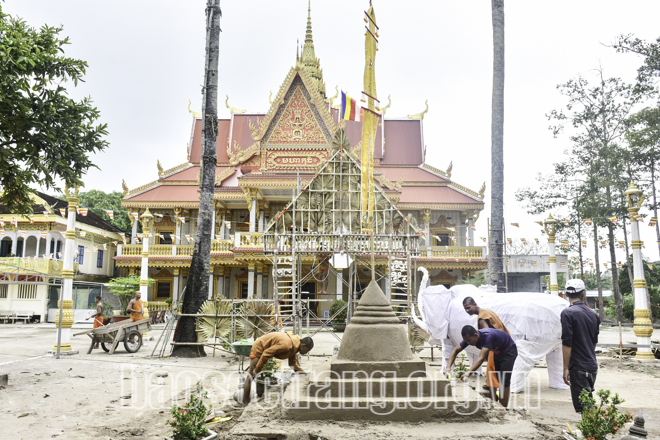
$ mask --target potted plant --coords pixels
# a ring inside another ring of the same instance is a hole
[[[262,397],[265,391],[266,387],[277,384],[277,379],[274,375],[278,368],[277,363],[274,358],[270,358],[264,366],[261,371],[256,378],[256,391],[258,397]]]
[[[130,301],[135,296],[135,292],[140,289],[140,277],[132,276],[130,277],[119,277],[111,279],[107,284],[109,291],[115,295],[118,299],[120,304],[120,308],[119,315],[114,315],[114,321],[117,322],[131,318],[130,317],[126,310]],[[149,286],[156,280],[149,278],[148,280]],[[146,301],[147,297],[142,299]]]
[[[330,308],[330,316],[334,318],[332,318],[332,327],[335,332],[342,332],[346,329],[347,309],[347,303],[340,299],[333,301],[333,302]]]
[[[191,394],[190,399],[183,408],[175,404],[171,409],[172,419],[167,420],[166,424],[172,427],[172,436],[170,440],[212,440],[217,438],[217,433],[210,431],[204,426],[206,419],[212,412],[212,405],[208,407],[203,403],[203,398],[207,397],[207,392],[203,390],[201,382],[197,382],[196,391]]]

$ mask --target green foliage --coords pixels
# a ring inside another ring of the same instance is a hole
[[[465,374],[469,371],[469,367],[467,357],[463,351],[457,357],[454,364],[454,372],[457,378],[459,379]]]
[[[104,300],[102,300],[103,313],[102,316],[105,317],[112,317],[114,309],[113,309],[112,305]]]
[[[44,25],[38,29],[29,26],[23,20],[3,13],[0,5],[0,126],[0,185],[3,189],[0,200],[10,212],[31,212],[30,200],[31,186],[39,185],[48,188],[57,188],[57,181],[62,180],[71,186],[82,185],[81,178],[90,167],[96,167],[87,156],[105,149],[108,144],[103,138],[107,133],[105,124],[94,125],[101,113],[93,106],[90,97],[77,102],[67,96],[66,82],[73,82],[74,86],[83,79],[87,66],[86,62],[64,56],[64,46],[69,44],[69,39],[59,37],[63,28]]]
[[[632,293],[624,293],[623,296],[623,317],[625,321],[633,322],[634,318],[634,297]],[[615,304],[611,302],[606,309],[606,315],[612,319],[617,321]]]
[[[173,440],[195,440],[200,439],[208,435],[208,431],[205,425],[205,419],[211,413],[212,405],[207,408],[202,399],[207,397],[207,392],[203,390],[202,383],[197,381],[196,392],[192,393],[189,400],[183,408],[175,404],[171,410],[172,418],[165,423],[173,428],[172,434]]]
[[[657,39],[655,43],[650,43],[635,37],[631,34],[626,35],[620,35],[613,46],[618,52],[627,53],[625,52],[634,53],[645,57],[643,64],[638,70],[638,85],[641,90],[645,90],[654,79],[660,77],[660,38]]]
[[[338,300],[334,300],[330,308],[330,315],[331,317],[337,314],[332,320],[333,322],[338,324],[346,322],[347,314],[347,304],[344,300]]]
[[[596,404],[596,400],[584,389],[579,397],[584,408],[582,415],[581,421],[577,423],[577,427],[582,433],[584,439],[591,440],[605,440],[609,434],[616,434],[624,424],[632,419],[632,415],[628,412],[623,413],[619,411],[617,406],[624,402],[616,393],[610,400],[611,392],[608,390],[600,390],[596,393],[600,401],[599,405]]]
[[[173,298],[172,297],[168,297],[165,301],[167,305],[171,307],[173,302]]]
[[[127,233],[131,233],[131,224],[129,219],[127,210],[121,207],[121,202],[123,198],[123,194],[117,191],[108,193],[98,190],[91,190],[87,192],[80,193],[79,198],[79,206],[86,207],[107,222],[111,224],[120,230]],[[107,214],[106,209],[114,211],[114,219],[110,219],[109,215]]]
[[[140,277],[132,276],[134,277],[119,277],[111,279],[107,284],[109,291],[117,297],[120,303],[120,315],[127,315],[126,309],[131,299],[135,296],[135,292],[140,290]],[[155,280],[151,278],[147,279],[150,287]]]
[[[259,375],[259,379],[273,378],[276,371],[278,371],[278,365],[275,359],[274,358],[270,358],[263,367]]]

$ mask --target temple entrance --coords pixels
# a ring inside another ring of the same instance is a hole
[[[317,299],[316,290],[316,282],[309,282],[305,283],[301,286],[300,295],[301,300],[310,300],[309,305],[309,309],[314,315],[318,316],[318,301],[312,301]],[[307,303],[303,301],[302,305],[303,319],[306,319],[308,314]],[[310,318],[314,318],[311,315]]]

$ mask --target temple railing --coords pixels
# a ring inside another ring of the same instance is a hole
[[[451,259],[483,259],[487,258],[486,247],[465,247],[443,246],[435,246],[431,247],[420,247],[420,255],[428,257],[426,258]]]
[[[306,253],[335,253],[339,252],[360,253],[369,253],[371,248],[371,239],[369,235],[351,235],[317,234],[304,234],[264,234],[264,251],[268,253],[279,252],[287,253],[292,251]],[[375,235],[373,238],[374,252],[381,254],[390,252],[395,253],[404,252],[408,250],[415,256],[419,249],[419,238],[415,235]]]

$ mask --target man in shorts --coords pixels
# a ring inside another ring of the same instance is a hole
[[[495,369],[499,377],[500,389],[500,402],[504,407],[508,407],[510,392],[511,374],[518,354],[516,345],[512,338],[506,332],[492,328],[476,329],[469,325],[467,325],[462,328],[461,334],[463,338],[459,346],[454,349],[449,359],[448,366],[446,367],[445,374],[450,370],[455,360],[457,355],[469,345],[472,345],[481,350],[479,357],[464,376],[464,381],[471,374],[481,367],[482,363],[487,360],[491,350],[495,353],[494,357]]]

